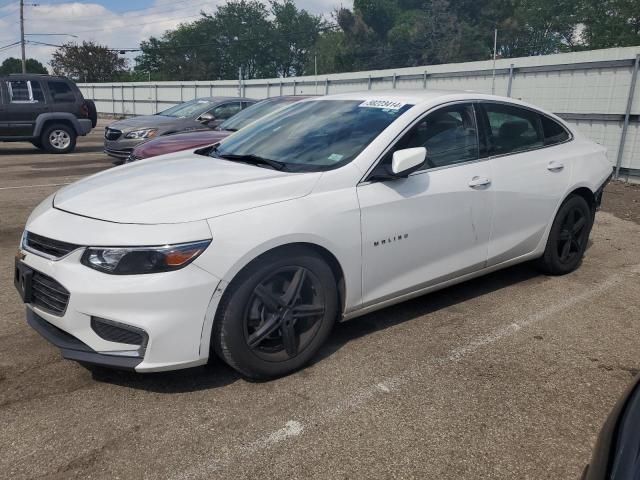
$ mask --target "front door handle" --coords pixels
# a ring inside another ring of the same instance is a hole
[[[491,180],[489,178],[477,176],[474,176],[470,182],[468,184],[470,188],[478,188],[487,186],[491,184]]]
[[[553,160],[555,161],[550,161],[547,166],[547,170],[554,172],[560,171],[564,169],[564,165],[560,162]]]

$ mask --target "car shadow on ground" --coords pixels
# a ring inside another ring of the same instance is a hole
[[[330,338],[314,359],[313,363],[320,362],[335,353],[351,341],[356,339],[438,311],[499,290],[516,284],[534,279],[542,281],[546,278],[530,264],[521,264],[471,280],[397,304],[346,322],[336,325]],[[427,323],[424,328],[429,328]]]
[[[545,278],[528,263],[503,270],[392,306],[347,322],[337,324],[327,342],[313,360],[312,364],[322,362],[352,341],[356,339],[432,313],[466,301],[537,277],[543,282]],[[145,374],[90,367],[94,380],[101,382],[158,393],[182,393],[219,388],[233,383],[244,378],[217,358],[208,365],[195,368],[170,372],[150,373]]]
[[[41,149],[28,145],[20,146],[2,149],[1,155],[12,155],[19,156],[23,155],[29,157],[41,155],[56,155]],[[64,158],[65,155],[81,153],[89,153],[93,154],[97,153],[101,153],[101,150],[96,150],[96,145],[78,145],[73,151],[68,154],[59,154],[60,158]]]

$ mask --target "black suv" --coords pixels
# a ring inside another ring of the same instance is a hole
[[[66,78],[57,76],[28,74],[12,74],[7,76],[0,76],[0,141],[30,141],[34,146],[52,153],[67,153],[74,150],[77,136],[87,135],[98,121],[94,101],[84,99],[82,94],[74,82]]]

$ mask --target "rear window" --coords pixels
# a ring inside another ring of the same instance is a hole
[[[509,105],[488,103],[483,105],[488,118],[490,131],[490,154],[501,155],[538,148],[544,145],[544,140],[539,114],[530,110]]]
[[[73,91],[70,85],[65,82],[59,81],[49,81],[48,86],[50,94],[54,103],[60,103],[75,102],[75,96]]]
[[[569,134],[564,127],[557,122],[548,117],[542,115],[541,118],[544,135],[544,142],[546,146],[554,145],[565,142],[569,139]]]
[[[14,80],[6,82],[9,95],[9,101],[12,103],[33,103],[44,102],[44,96],[42,88],[39,81]]]

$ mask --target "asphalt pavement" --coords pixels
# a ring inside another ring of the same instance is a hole
[[[12,284],[14,254],[28,213],[44,198],[64,184],[112,166],[102,151],[101,127],[89,136],[80,140],[76,153],[60,156],[41,153],[29,144],[0,144],[0,478],[185,479],[238,478],[325,479],[400,478],[467,479],[578,479],[589,458],[596,436],[611,407],[640,369],[640,225],[615,212],[599,212],[583,267],[569,276],[551,278],[539,274],[528,265],[518,266],[338,325],[313,365],[297,373],[271,382],[256,383],[244,380],[220,362],[192,370],[147,375],[103,370],[91,371],[61,358],[59,353],[25,323],[24,309]]]

